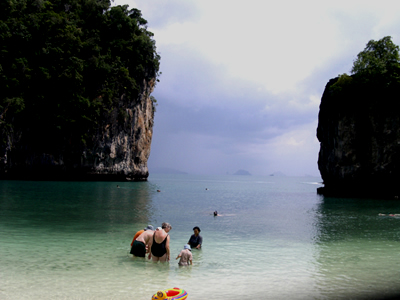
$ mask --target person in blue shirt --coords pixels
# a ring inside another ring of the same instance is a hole
[[[200,249],[202,245],[202,238],[199,233],[201,232],[200,228],[197,226],[196,225],[193,229],[194,233],[190,238],[188,242],[192,249]]]

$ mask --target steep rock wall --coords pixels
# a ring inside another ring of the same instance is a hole
[[[82,165],[91,169],[91,174],[112,175],[130,180],[145,180],[148,176],[147,162],[150,154],[153,129],[154,119],[154,108],[150,95],[154,88],[154,80],[149,82],[143,81],[143,91],[140,95],[138,100],[131,102],[123,96],[122,97],[110,115],[108,120],[103,125],[96,136],[96,146],[88,156],[89,151],[84,152]]]
[[[71,145],[71,141],[66,138],[62,146],[44,148],[36,144],[34,138],[29,140],[34,142],[27,143],[22,137],[33,133],[27,132],[11,132],[7,138],[8,142],[6,147],[2,150],[0,162],[0,178],[6,179],[53,180],[96,180],[119,181],[131,180],[138,181],[147,180],[148,174],[147,162],[150,154],[154,120],[154,106],[150,96],[155,86],[155,78],[148,81],[144,79],[141,85],[141,91],[137,99],[129,99],[123,95],[118,99],[114,100],[113,109],[103,115],[101,123],[96,132],[91,132],[92,140],[82,146]],[[52,136],[43,137],[51,142]]]
[[[389,87],[378,84],[358,83],[353,82],[348,85],[337,86],[338,78],[330,80],[326,86],[321,100],[317,133],[317,137],[320,142],[320,149],[318,161],[318,166],[325,186],[319,189],[319,193],[329,196],[397,198],[400,193],[399,183],[400,177],[400,114],[396,103],[399,90],[396,86]]]

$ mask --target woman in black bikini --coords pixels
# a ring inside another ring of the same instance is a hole
[[[157,229],[154,233],[153,236],[153,241],[150,250],[149,258],[150,260],[150,256],[154,262],[160,261],[162,262],[169,261],[170,259],[170,250],[169,245],[170,237],[168,233],[172,228],[172,226],[168,223],[163,223],[161,229],[159,226]]]

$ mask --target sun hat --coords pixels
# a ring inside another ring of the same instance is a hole
[[[184,249],[187,249],[191,251],[191,249],[190,245],[186,244],[184,247]]]
[[[148,225],[144,230],[146,231],[147,230],[154,230],[154,227],[152,225]]]

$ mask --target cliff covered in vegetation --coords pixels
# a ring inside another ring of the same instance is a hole
[[[5,0],[0,3],[0,127],[1,134],[0,149],[0,174],[2,178],[43,179],[146,180],[148,175],[147,162],[150,152],[155,104],[155,100],[150,94],[154,89],[158,75],[160,58],[156,51],[153,34],[146,29],[147,22],[137,9],[128,10],[128,6],[112,6],[109,0],[53,0],[49,1]]]
[[[323,194],[330,196],[338,196],[396,198],[400,195],[400,117],[398,105],[398,96],[400,92],[400,69],[398,53],[398,47],[391,43],[390,36],[378,41],[370,41],[364,51],[360,53],[354,64],[351,77],[345,74],[330,80],[326,86],[321,100],[317,136],[320,142],[318,165],[325,186],[318,191]]]

